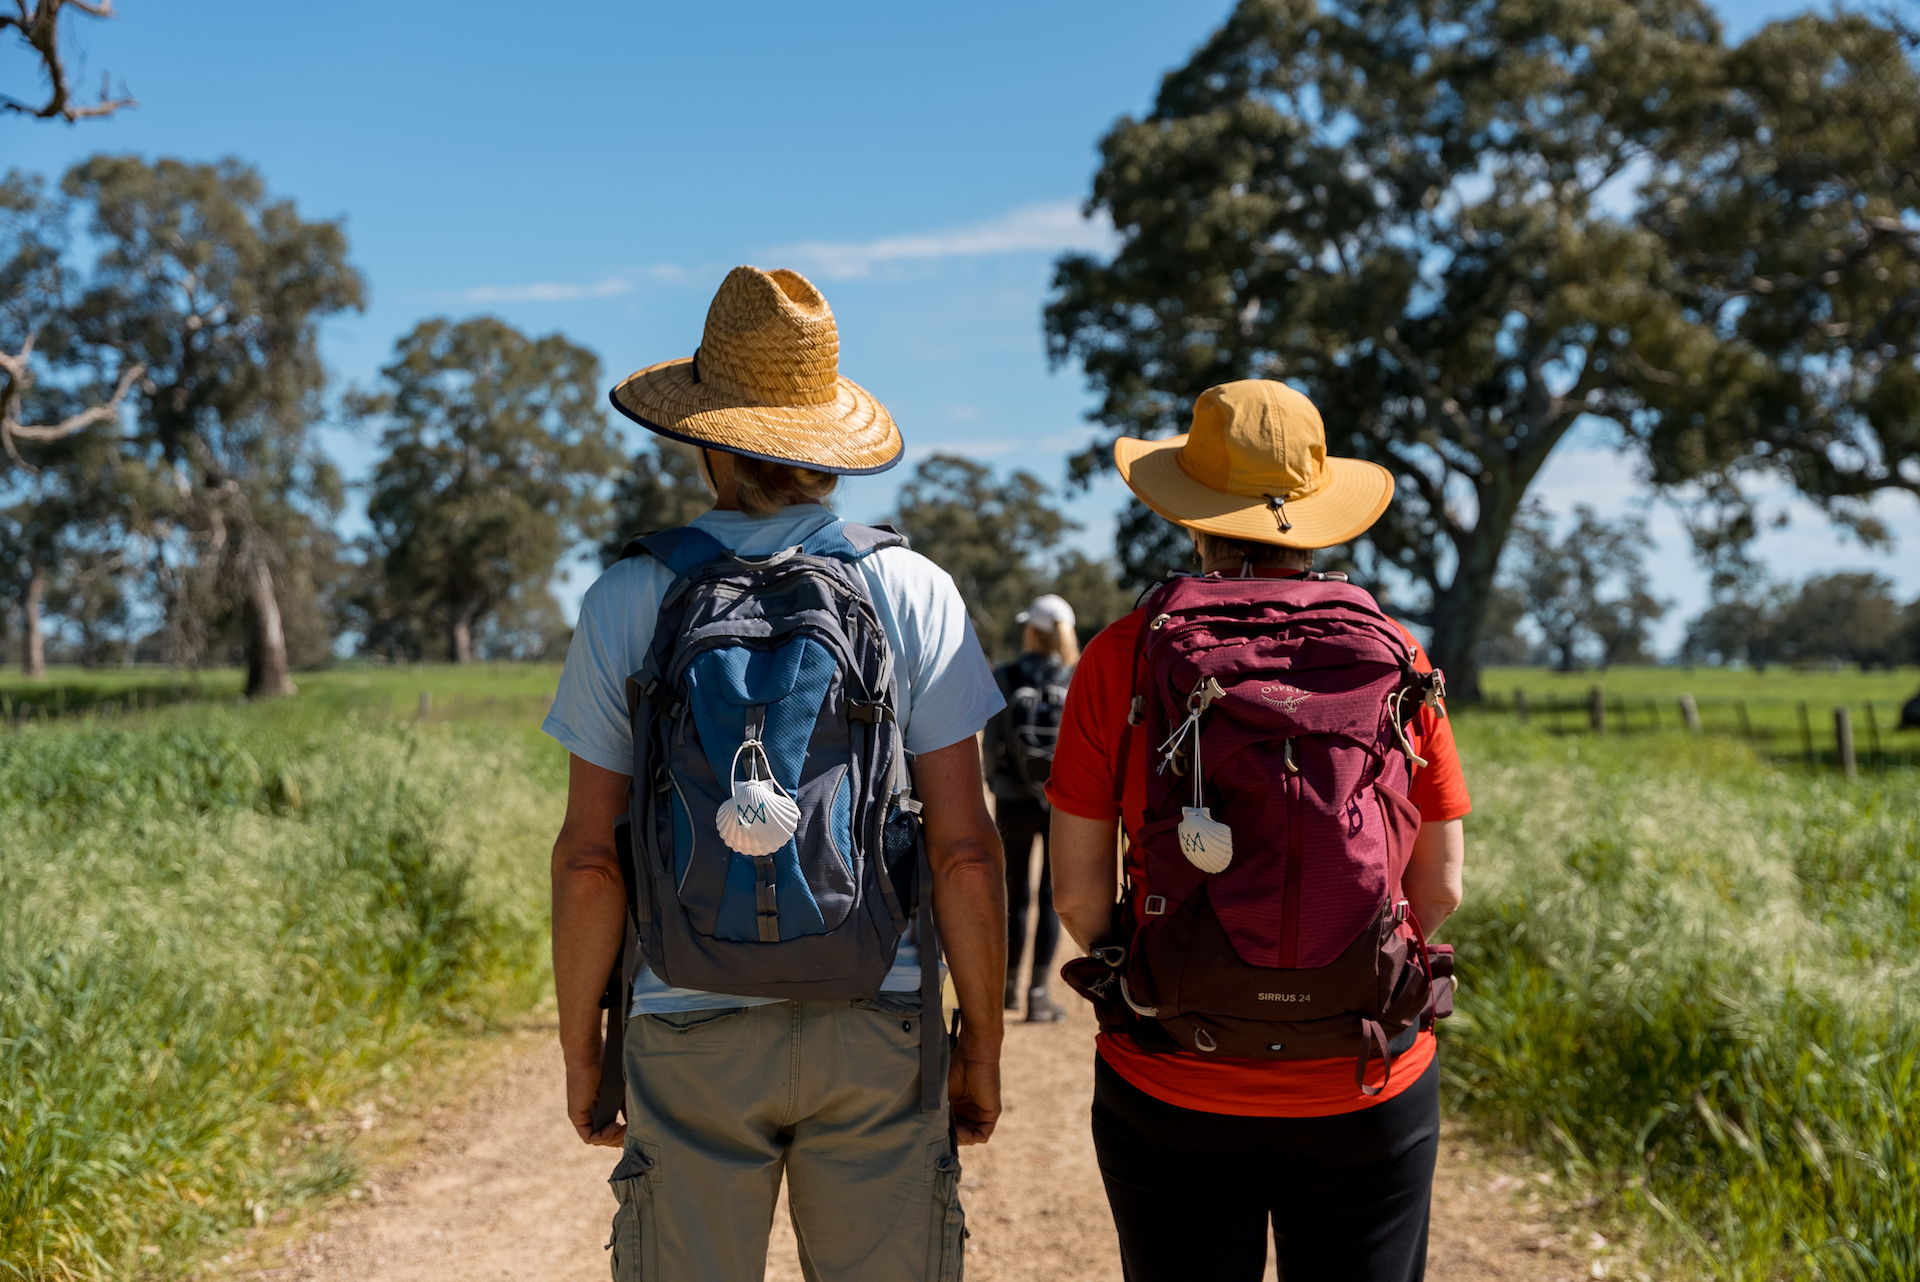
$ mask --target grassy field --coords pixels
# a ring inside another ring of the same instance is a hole
[[[314,716],[322,713],[417,717],[422,693],[429,696],[429,719],[465,719],[484,712],[519,718],[531,715],[555,690],[561,666],[557,664],[411,665],[404,667],[348,663],[321,672],[297,674],[298,705]],[[44,681],[28,682],[14,669],[0,669],[0,721],[47,723],[73,717],[107,718],[186,702],[237,702],[244,686],[244,673],[236,669],[213,669],[195,673],[157,667],[99,669],[53,666]]]
[[[1600,687],[1605,705],[1605,733],[1633,735],[1681,728],[1680,696],[1693,695],[1705,734],[1739,737],[1780,761],[1793,760],[1815,771],[1835,769],[1839,760],[1836,708],[1848,709],[1858,766],[1869,771],[1920,766],[1920,733],[1896,731],[1902,705],[1920,692],[1920,669],[1906,668],[1890,671],[1806,671],[1775,667],[1763,672],[1717,668],[1645,667],[1567,674],[1540,668],[1494,668],[1483,671],[1484,712],[1518,721],[1523,698],[1529,723],[1556,735],[1589,734],[1591,689]]]
[[[1477,809],[1469,820],[1468,897],[1443,936],[1460,947],[1464,987],[1444,1058],[1450,1106],[1561,1163],[1678,1272],[1754,1282],[1777,1278],[1920,1279],[1920,1016],[1910,995],[1920,966],[1920,771],[1896,769],[1853,782],[1778,764],[1746,741],[1680,734],[1559,735],[1490,712],[1455,717]]]
[[[115,718],[87,717],[0,734],[0,1222],[0,1277],[50,1278],[171,1274],[225,1233],[348,1181],[352,1167],[340,1148],[309,1142],[316,1126],[373,1076],[396,1073],[419,1038],[435,1029],[476,1026],[520,1012],[546,988],[545,853],[559,819],[565,756],[533,732],[533,707],[551,687],[552,669],[478,672],[306,676],[299,699],[245,708],[204,704]],[[435,717],[468,703],[469,719],[420,723],[413,715],[418,688],[439,688]],[[370,714],[390,694],[409,709],[403,718]]]
[[[316,1123],[375,1075],[401,1072],[422,1035],[520,1011],[546,984],[544,853],[558,820],[565,757],[533,729],[557,670],[502,668],[345,669],[304,676],[296,700],[242,707],[226,701],[129,715],[77,697],[66,715],[0,737],[0,1278],[162,1275],[199,1256],[208,1240],[350,1179],[348,1157],[311,1137]],[[1908,995],[1920,966],[1920,773],[1889,757],[1852,784],[1753,737],[1682,734],[1675,719],[1600,736],[1493,708],[1454,718],[1474,795],[1466,905],[1444,934],[1461,949],[1464,987],[1444,1057],[1449,1108],[1560,1163],[1669,1277],[1920,1279],[1920,1016]],[[1602,674],[1609,689],[1639,697],[1866,703],[1903,697],[1915,674],[1749,674],[1661,669]],[[1529,672],[1492,674],[1488,688],[1581,694],[1594,679]],[[57,674],[70,690],[127,691],[123,674]]]

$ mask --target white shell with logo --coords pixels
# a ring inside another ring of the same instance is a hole
[[[794,835],[800,814],[799,807],[770,780],[749,779],[736,782],[731,797],[716,810],[716,825],[722,839],[731,849],[750,856],[768,855],[781,848]]]
[[[1227,868],[1231,862],[1233,842],[1231,830],[1226,824],[1213,820],[1206,808],[1184,807],[1178,833],[1182,851],[1188,861],[1205,873],[1216,874]]]

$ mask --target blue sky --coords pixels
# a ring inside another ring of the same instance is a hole
[[[329,325],[324,351],[342,386],[370,381],[400,335],[426,315],[492,313],[534,333],[559,330],[600,352],[608,378],[693,349],[713,287],[736,263],[798,267],[826,291],[842,330],[842,370],[877,393],[903,425],[912,458],[941,447],[1059,481],[1065,455],[1086,441],[1088,395],[1076,370],[1048,370],[1038,320],[1055,253],[1103,240],[1076,216],[1095,165],[1095,142],[1118,114],[1145,110],[1159,82],[1228,12],[1228,0],[1056,0],[1042,4],[976,0],[966,5],[707,3],[452,4],[441,0],[313,5],[125,0],[116,21],[74,20],[70,58],[78,84],[123,79],[142,105],[109,121],[67,126],[0,118],[6,165],[53,174],[96,150],[250,160],[309,216],[342,217],[373,294],[369,311]],[[1865,553],[1783,496],[1794,523],[1762,544],[1781,574],[1872,567],[1920,593],[1920,517],[1911,501],[1883,505],[1903,544],[1892,555]],[[1595,440],[1574,439],[1549,466],[1539,490],[1556,509],[1587,501],[1612,514],[1637,501],[1632,465]],[[1655,510],[1657,588],[1690,614],[1704,593],[1672,517]],[[1071,502],[1088,549],[1106,553],[1122,489],[1109,480]],[[902,470],[848,485],[842,510],[872,518],[888,507]],[[351,476],[365,471],[371,442],[336,427],[325,438]],[[1800,4],[1722,4],[1732,36]],[[0,46],[0,91],[28,96],[26,57]],[[585,588],[577,572],[563,600]]]

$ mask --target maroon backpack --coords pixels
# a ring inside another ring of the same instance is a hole
[[[1387,1066],[1420,1028],[1451,1012],[1451,949],[1427,945],[1400,887],[1421,819],[1407,795],[1416,762],[1406,733],[1423,705],[1440,706],[1442,674],[1416,672],[1413,649],[1368,593],[1332,574],[1289,579],[1181,577],[1148,596],[1134,667],[1128,734],[1147,738],[1147,807],[1113,938],[1063,971],[1070,984],[1096,1003],[1104,1028],[1128,1033],[1142,1049],[1264,1059],[1356,1058],[1356,1082],[1369,1095],[1365,1069],[1376,1053]]]

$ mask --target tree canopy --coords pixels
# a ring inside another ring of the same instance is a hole
[[[893,523],[953,577],[983,647],[994,661],[1010,659],[1020,651],[1022,629],[1015,616],[1037,595],[1055,591],[1073,603],[1082,634],[1088,637],[1131,605],[1114,583],[1111,568],[1074,550],[1060,550],[1062,536],[1078,527],[1049,502],[1049,488],[1024,470],[1001,479],[988,466],[956,455],[937,453],[921,461],[898,493]]]
[[[318,348],[318,327],[325,317],[364,306],[364,282],[347,260],[347,241],[338,221],[302,219],[292,202],[270,198],[259,172],[235,160],[204,164],[99,155],[74,167],[62,183],[67,194],[83,203],[100,254],[71,314],[77,339],[95,354],[143,367],[136,389],[137,426],[126,447],[127,458],[173,481],[150,490],[161,505],[137,514],[156,539],[183,545],[174,560],[160,559],[178,648],[196,654],[222,626],[237,625],[243,635],[250,696],[290,693],[287,588],[304,588],[300,614],[317,615],[310,588],[327,573],[311,564],[307,554],[328,547],[342,492],[337,470],[312,437],[326,376]]]
[[[603,566],[612,565],[633,535],[680,527],[712,508],[713,498],[699,478],[698,452],[691,446],[658,436],[636,454],[616,476],[607,535],[598,552]]]
[[[530,595],[544,598],[560,558],[575,542],[598,537],[608,508],[599,490],[619,459],[602,407],[597,356],[557,334],[531,339],[495,318],[460,321],[425,320],[399,342],[379,393],[349,397],[354,414],[384,421],[383,456],[372,471],[368,503],[373,552],[381,567],[380,603],[371,612],[374,627],[416,654],[429,637],[441,639],[452,662],[474,660],[476,629],[493,613]]]
[[[1245,376],[1287,379],[1308,392],[1326,418],[1331,450],[1380,462],[1396,475],[1396,502],[1354,551],[1365,578],[1395,592],[1396,611],[1431,628],[1431,648],[1459,693],[1477,695],[1477,649],[1504,550],[1528,489],[1553,450],[1583,418],[1604,420],[1645,451],[1657,479],[1669,485],[1787,462],[1757,428],[1769,388],[1798,358],[1786,345],[1737,340],[1734,313],[1703,306],[1716,281],[1709,226],[1687,199],[1736,193],[1748,143],[1784,112],[1752,92],[1780,40],[1797,45],[1847,24],[1819,19],[1768,30],[1730,57],[1711,12],[1692,0],[1592,0],[1548,6],[1527,0],[1242,0],[1224,25],[1164,83],[1146,118],[1122,118],[1104,138],[1089,208],[1109,214],[1122,240],[1111,260],[1076,253],[1060,260],[1045,325],[1055,361],[1078,360],[1098,395],[1102,439],[1073,462],[1080,478],[1109,465],[1112,437],[1183,432],[1194,398],[1209,386]],[[1121,551],[1130,558],[1178,550],[1138,517]],[[1910,121],[1920,99],[1898,87],[1874,102]],[[1848,441],[1798,437],[1843,470]],[[1814,58],[1806,92],[1818,101],[1820,75],[1858,65]],[[1884,460],[1849,474],[1871,489],[1890,475]],[[1850,173],[1873,158],[1858,146],[1827,167]]]

